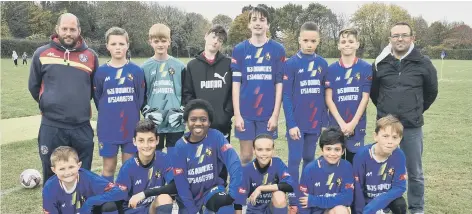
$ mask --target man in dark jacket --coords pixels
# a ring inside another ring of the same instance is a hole
[[[209,101],[214,109],[215,116],[213,122],[210,127],[218,130],[224,134],[229,143],[230,142],[231,124],[231,119],[233,115],[232,90],[232,73],[230,67],[231,59],[222,54],[219,50],[227,39],[227,34],[225,30],[222,26],[216,25],[209,30],[205,36],[205,50],[201,52],[187,64],[187,68],[182,79],[182,104],[185,106],[190,100],[197,99],[203,99]],[[227,174],[226,169],[222,169],[221,177],[226,180]]]
[[[51,172],[50,155],[58,146],[71,146],[77,151],[83,168],[90,170],[91,166],[94,145],[93,140],[94,133],[90,123],[91,113],[92,79],[98,64],[98,58],[94,51],[88,48],[80,34],[80,22],[76,16],[66,12],[59,17],[56,27],[56,34],[52,35],[50,43],[37,49],[33,56],[30,70],[29,83],[29,90],[33,98],[38,102],[42,117],[38,138],[38,144],[43,170],[44,182],[55,173]]]
[[[410,213],[424,213],[424,179],[422,166],[423,136],[422,126],[424,125],[423,113],[432,105],[436,98],[438,91],[437,73],[429,58],[423,55],[416,49],[414,49],[414,38],[411,27],[406,23],[396,23],[391,30],[390,43],[376,59],[373,66],[373,79],[370,96],[377,109],[377,119],[392,114],[399,118],[404,127],[403,138],[400,145],[406,156],[407,163],[408,183],[408,201]]]

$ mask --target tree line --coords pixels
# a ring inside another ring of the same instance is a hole
[[[229,33],[228,41],[222,51],[231,55],[232,47],[243,40],[249,38],[250,32],[247,27],[248,13],[255,5],[244,6],[241,10],[241,14],[234,19],[224,14],[217,15],[212,21],[208,20],[201,14],[184,11],[176,7],[161,5],[155,2],[111,2],[93,1],[83,2],[49,1],[39,2],[1,2],[1,24],[2,56],[11,56],[11,48],[18,47],[26,49],[32,46],[46,43],[53,32],[58,16],[66,11],[75,14],[80,20],[82,35],[88,44],[101,55],[107,55],[104,33],[112,26],[122,27],[129,32],[132,56],[147,57],[152,55],[152,50],[147,43],[147,36],[150,26],[156,23],[163,23],[169,26],[172,32],[170,54],[179,57],[187,57],[192,56],[204,48],[204,34],[212,25],[219,24],[225,27]],[[361,45],[358,55],[365,58],[374,58],[388,42],[389,30],[392,25],[397,22],[407,22],[413,27],[416,38],[416,46],[432,58],[438,58],[441,50],[448,50],[449,56],[459,55],[457,59],[472,59],[472,28],[460,21],[451,22],[440,20],[429,24],[421,16],[413,17],[401,6],[382,3],[375,3],[365,4],[361,7],[350,17],[340,13],[335,13],[329,8],[319,3],[311,3],[305,8],[298,4],[290,3],[282,7],[276,8],[262,4],[256,5],[264,7],[269,11],[271,21],[269,37],[283,43],[289,56],[295,53],[298,49],[298,36],[300,26],[307,21],[314,21],[320,29],[321,39],[317,52],[326,57],[338,57],[337,43],[339,30],[348,27],[355,27],[359,32],[359,38]],[[16,50],[21,52],[25,51],[30,53],[34,50]]]

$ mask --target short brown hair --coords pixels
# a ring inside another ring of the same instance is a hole
[[[399,23],[395,23],[392,27],[392,28],[396,26],[407,26],[410,30],[410,36],[413,36],[413,30],[412,28],[408,23],[404,22],[397,22]],[[390,33],[391,35],[391,31],[390,29]]]
[[[59,146],[59,147],[55,149],[51,155],[50,159],[52,168],[53,167],[55,167],[55,163],[56,163],[59,161],[69,161],[71,157],[72,158],[78,163],[79,161],[78,152],[77,154],[76,150],[71,147],[67,146]]]
[[[210,29],[208,30],[207,35],[213,33],[224,43],[227,41],[227,33],[223,26],[219,25],[215,25]]]
[[[347,28],[349,29],[344,29],[340,31],[338,35],[339,39],[342,37],[348,37],[349,35],[353,35],[357,41],[358,37],[358,31],[356,29],[352,28]]]
[[[158,127],[156,126],[154,122],[149,119],[146,118],[139,121],[138,122],[134,132],[134,136],[136,139],[137,133],[144,133],[151,132],[155,134],[156,138],[158,138],[156,131]]]
[[[382,129],[386,129],[384,128],[391,127],[392,129],[392,131],[396,132],[398,135],[403,136],[403,130],[404,128],[399,119],[390,114],[377,120],[376,124],[375,133],[378,134],[378,132]]]
[[[267,11],[264,7],[258,6],[257,6],[250,10],[248,16],[249,22],[251,22],[251,18],[252,16],[257,14],[258,13],[267,20],[267,22],[269,25],[271,20],[270,18],[268,10]]]
[[[129,42],[129,37],[127,31],[121,28],[117,27],[113,27],[109,29],[105,32],[106,42],[107,44],[109,40],[109,36],[114,35],[123,36],[125,37],[127,42]]]
[[[158,23],[159,24],[154,24],[149,30],[149,35],[148,33],[149,39],[162,39],[164,38],[170,40],[170,35],[171,31],[169,27],[164,24]]]
[[[300,31],[300,32],[307,31],[314,31],[319,32],[319,29],[315,22],[309,21],[307,22],[306,22],[301,26]]]

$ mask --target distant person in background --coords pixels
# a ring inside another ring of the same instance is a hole
[[[23,65],[25,65],[26,64],[27,66],[27,55],[25,51],[22,56],[22,61],[23,59],[22,64]]]
[[[131,52],[129,49],[126,54],[126,58],[129,62],[131,58]]]
[[[13,51],[12,56],[15,66],[16,68],[17,66],[17,62],[18,56],[16,52],[17,51]]]

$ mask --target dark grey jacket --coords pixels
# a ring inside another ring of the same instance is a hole
[[[422,55],[417,49],[413,49],[405,58],[400,61],[390,54],[375,65],[372,66],[373,72],[373,79],[370,96],[374,104],[377,108],[377,119],[387,115],[391,114],[399,118],[405,128],[409,128],[420,127],[424,125],[423,112],[427,110],[436,99],[438,92],[437,72],[435,68],[428,57]]]

